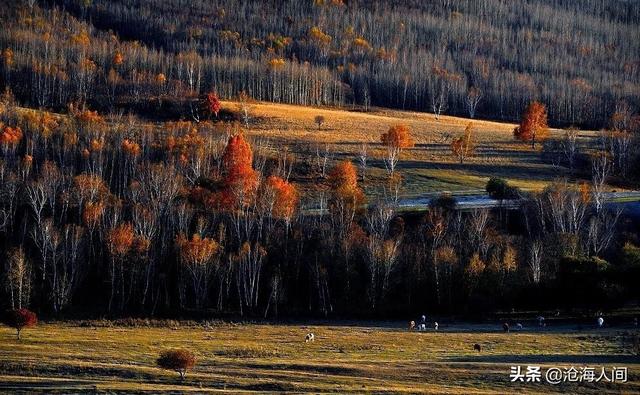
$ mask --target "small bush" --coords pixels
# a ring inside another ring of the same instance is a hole
[[[456,209],[457,202],[455,198],[449,194],[443,193],[436,198],[432,199],[430,203],[430,208],[435,209],[440,209],[444,211],[450,212]]]
[[[164,351],[157,360],[157,365],[162,368],[175,371],[180,374],[180,378],[184,379],[187,371],[195,365],[196,361],[194,354],[187,350],[181,349]]]
[[[37,317],[35,313],[27,309],[23,308],[22,309],[12,310],[8,311],[5,315],[3,322],[6,325],[15,329],[17,333],[17,339],[20,340],[20,334],[22,329],[34,326],[37,324]]]
[[[314,121],[318,126],[318,130],[320,130],[322,125],[325,121],[325,117],[321,115],[317,115],[316,117],[315,115]]]
[[[486,190],[491,198],[500,200],[507,199],[518,199],[520,196],[520,192],[519,188],[508,185],[507,181],[503,179],[495,177],[493,177],[486,183]]]

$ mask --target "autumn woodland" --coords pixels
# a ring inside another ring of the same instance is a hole
[[[640,275],[640,234],[636,215],[610,199],[610,192],[632,192],[640,184],[640,56],[639,37],[640,9],[635,1],[556,0],[504,1],[327,1],[23,0],[3,3],[0,12],[0,305],[30,322],[29,310],[50,318],[141,317],[274,319],[279,317],[398,318],[424,311],[473,316],[481,313],[517,309],[613,308],[637,300]],[[446,169],[450,178],[471,171],[485,194],[504,205],[463,209],[446,189],[421,190],[419,169]],[[356,139],[352,129],[336,126],[338,115],[379,125]],[[429,192],[430,202],[419,209],[405,206],[409,190],[414,197]],[[277,119],[295,118],[304,124],[299,140]],[[277,118],[264,113],[272,105],[289,105]],[[412,117],[428,114],[429,136]],[[446,124],[456,122],[455,132],[447,132]],[[169,353],[162,363],[172,367]]]

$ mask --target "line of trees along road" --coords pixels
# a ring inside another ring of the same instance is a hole
[[[224,98],[236,97],[241,91],[259,100],[311,105],[359,105],[366,109],[371,105],[514,120],[533,99],[546,103],[551,123],[602,127],[619,102],[638,106],[640,67],[636,37],[640,34],[640,12],[633,1],[606,2],[593,0],[568,1],[548,0],[516,2],[495,0],[411,2],[331,1],[290,1],[265,3],[260,1],[172,1],[94,0],[50,0],[29,8],[28,2],[14,2],[0,11],[3,25],[0,41],[4,61],[2,80],[23,100],[37,106],[64,106],[70,100],[89,100],[95,109],[116,104],[131,105],[216,91]]]

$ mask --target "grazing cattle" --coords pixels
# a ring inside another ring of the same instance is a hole
[[[426,324],[420,324],[419,326],[419,330],[422,331],[426,331]]]
[[[538,322],[540,327],[544,327],[546,326],[545,322],[545,318],[543,316],[539,316],[538,318]]]
[[[603,317],[599,317],[597,320],[598,327],[602,328],[604,324],[604,320]]]
[[[510,330],[509,324],[507,323],[503,323],[503,331],[505,332],[509,332]]]
[[[416,326],[415,320],[414,322],[413,320],[409,322],[409,329],[410,331],[415,330]]]
[[[305,338],[305,343],[312,342],[316,341],[315,340],[315,337],[313,333],[308,333]]]
[[[480,344],[476,343],[473,347],[475,351],[480,352],[482,351],[482,348]]]
[[[516,327],[518,330],[522,330],[523,329],[523,325],[521,323],[517,323],[516,326]]]
[[[438,322],[434,322],[434,330],[437,331],[438,331],[439,326]]]

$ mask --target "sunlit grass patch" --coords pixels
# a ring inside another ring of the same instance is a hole
[[[537,331],[505,334],[486,327],[471,331],[439,332],[409,332],[400,324],[389,327],[271,325],[182,325],[178,327],[82,326],[67,324],[44,324],[26,332],[19,343],[8,328],[0,327],[0,391],[22,383],[33,388],[43,385],[62,392],[93,388],[108,391],[144,391],[149,390],[198,391],[217,390],[234,391],[369,392],[441,392],[461,393],[482,392],[505,393],[514,391],[507,378],[511,364],[539,364],[544,366],[627,365],[635,382],[628,385],[609,387],[630,392],[640,390],[637,378],[640,371],[640,360],[629,345],[629,333],[617,331],[555,332]],[[161,351],[183,347],[196,354],[197,364],[182,383],[176,375],[158,368],[154,362]],[[538,392],[552,389],[539,385],[519,388],[520,392]],[[317,335],[314,343],[304,343],[304,337],[309,331]],[[480,353],[473,350],[473,343],[482,344],[484,350]],[[604,387],[593,386],[585,391],[596,393]],[[574,393],[577,387],[567,387]]]

